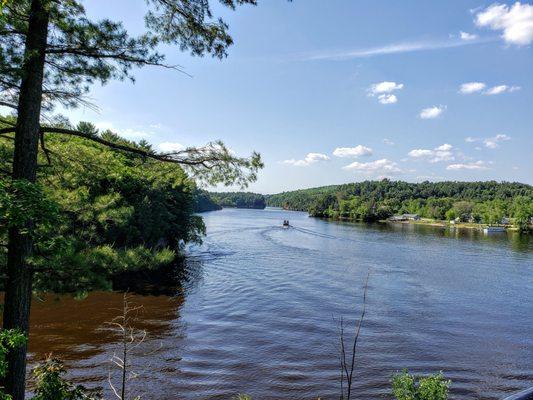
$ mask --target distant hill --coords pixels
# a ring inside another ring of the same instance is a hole
[[[223,207],[240,208],[250,208],[263,210],[266,206],[266,199],[262,194],[247,192],[202,192],[203,198],[202,203],[206,205],[206,209],[197,212],[217,210]],[[218,206],[218,208],[214,207]]]
[[[400,181],[391,181],[386,179],[379,181],[368,181],[338,185],[326,186],[285,192],[266,196],[267,206],[282,207],[293,210],[307,211],[314,200],[321,195],[330,194],[342,196],[359,196],[365,199],[380,201],[387,199],[397,199],[401,201],[412,199],[445,198],[451,198],[459,200],[473,200],[480,201],[511,198],[517,196],[533,196],[533,186],[527,184],[491,181],[469,182],[460,182],[454,181],[411,183]]]
[[[481,182],[433,182],[412,183],[386,180],[372,181],[320,187],[286,192],[266,196],[267,205],[292,210],[307,211],[313,216],[341,219],[369,221],[379,219],[384,219],[391,215],[399,213],[415,213],[423,217],[442,220],[460,218],[486,223],[496,223],[504,217],[512,217],[527,227],[533,214],[533,186],[519,183],[489,181]]]
[[[216,211],[222,209],[222,206],[215,202],[208,191],[202,190],[198,190],[196,193],[196,201],[195,212],[200,213],[210,211]]]

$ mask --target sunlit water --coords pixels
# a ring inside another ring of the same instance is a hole
[[[203,214],[209,231],[204,245],[190,248],[186,271],[174,297],[133,295],[132,302],[144,307],[137,326],[148,331],[148,339],[132,354],[132,370],[140,375],[129,382],[129,391],[146,399],[229,399],[237,393],[249,393],[256,399],[337,399],[339,391],[339,319],[344,318],[347,331],[352,331],[362,307],[362,291],[366,274],[370,272],[366,315],[357,351],[354,390],[358,399],[390,398],[390,378],[404,367],[415,373],[443,372],[452,382],[453,399],[497,399],[515,390],[533,386],[533,242],[527,237],[508,234],[483,235],[477,232],[408,225],[369,225],[328,222],[308,217],[303,213],[274,210],[226,210]],[[118,293],[94,293],[83,301],[50,298],[33,304],[31,349],[34,362],[50,352],[66,361],[70,376],[91,387],[99,386],[108,391],[108,374],[115,380],[119,373],[108,361],[117,349],[118,338],[106,323],[120,312],[122,295]],[[289,219],[294,228],[281,229],[281,221]]]

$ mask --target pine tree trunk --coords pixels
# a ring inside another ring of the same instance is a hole
[[[32,0],[26,41],[25,56],[18,108],[18,116],[15,134],[15,146],[13,168],[13,179],[35,182],[36,178],[39,128],[43,87],[44,66],[48,32],[49,14],[48,0]],[[32,289],[32,272],[27,260],[32,252],[33,243],[30,235],[23,234],[19,228],[14,228],[9,231],[8,244],[7,273],[7,280],[4,309],[3,325],[4,329],[17,329],[27,335],[29,331],[29,320]],[[23,400],[25,395],[26,357],[28,346],[23,346],[10,352],[8,359],[8,373],[5,379],[5,388],[8,394],[12,394],[13,400]],[[26,228],[32,230],[31,220]]]

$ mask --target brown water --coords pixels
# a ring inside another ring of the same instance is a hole
[[[130,381],[130,390],[146,399],[229,399],[237,393],[249,393],[256,399],[338,399],[338,321],[341,316],[352,325],[360,312],[363,280],[370,270],[367,315],[360,340],[356,366],[356,399],[390,398],[390,377],[404,367],[416,373],[442,372],[453,381],[451,399],[499,399],[506,394],[533,385],[533,243],[528,237],[503,234],[485,236],[481,233],[410,225],[376,226],[327,222],[310,218],[303,213],[274,210],[225,210],[204,214],[209,233],[203,246],[190,249],[186,270],[171,296],[132,296],[133,303],[144,306],[136,327],[148,330],[148,340],[134,352],[133,368],[140,376]],[[94,293],[84,300],[50,296],[33,306],[31,343],[32,361],[41,359],[50,352],[66,361],[70,376],[80,383],[104,388],[109,399],[108,374],[119,375],[109,362],[118,345],[118,337],[106,323],[119,314],[122,300],[121,293]],[[287,218],[295,228],[284,230],[279,224]]]

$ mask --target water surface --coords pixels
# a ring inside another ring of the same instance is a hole
[[[132,369],[140,376],[130,381],[130,390],[146,399],[228,399],[238,393],[249,393],[256,399],[338,399],[339,353],[339,318],[344,318],[348,330],[353,328],[362,306],[362,290],[366,274],[370,272],[367,311],[357,352],[355,393],[358,399],[390,398],[390,376],[404,367],[418,374],[442,371],[452,382],[452,399],[497,399],[515,390],[533,386],[533,242],[527,237],[508,234],[485,236],[480,232],[409,225],[370,225],[329,222],[308,217],[303,213],[275,210],[225,210],[203,214],[209,231],[204,244],[190,248],[186,269],[173,296],[132,296],[132,302],[143,306],[137,325],[148,332],[148,340],[134,352]],[[107,377],[119,374],[108,361],[117,350],[118,337],[106,323],[119,313],[122,299],[121,293],[93,293],[84,301],[49,296],[42,302],[33,303],[31,349],[34,362],[51,352],[66,361],[71,376],[82,383],[107,389]],[[281,229],[282,220],[289,219],[294,228]]]

